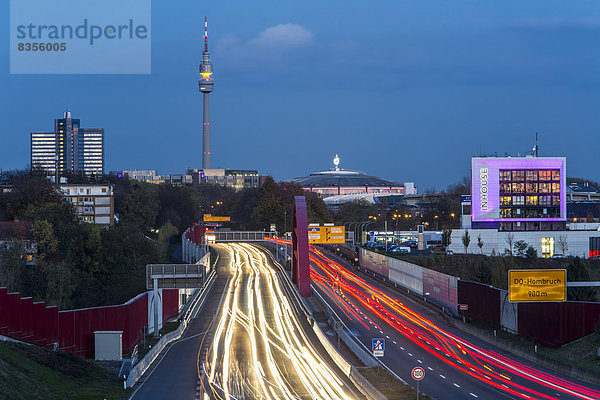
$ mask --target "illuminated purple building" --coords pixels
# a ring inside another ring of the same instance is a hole
[[[512,158],[474,157],[472,161],[472,213],[471,220],[473,229],[498,229],[504,231],[537,231],[564,230],[566,226],[566,157],[536,157]]]

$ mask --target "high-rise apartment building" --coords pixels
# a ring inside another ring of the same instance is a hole
[[[104,171],[104,130],[100,128],[80,128],[80,119],[71,119],[71,111],[66,111],[63,119],[55,119],[55,132],[31,132],[31,168],[45,171],[50,174],[55,175],[57,166],[59,172],[82,173],[86,175],[102,175]]]

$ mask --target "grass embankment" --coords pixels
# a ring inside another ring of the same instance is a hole
[[[377,388],[382,394],[386,396],[388,400],[414,400],[416,397],[416,390],[400,382],[386,370],[382,368],[372,367],[371,368],[363,367],[362,368],[358,368],[359,372]],[[421,393],[419,398],[423,400],[429,400],[430,398],[422,393]]]
[[[564,345],[558,348],[551,348],[538,345],[538,351],[539,353],[557,360],[583,368],[600,373],[600,360],[597,356],[597,349],[600,348],[600,335],[594,333]],[[510,334],[506,332],[498,330],[497,335],[501,338],[511,342],[526,350],[533,351],[536,343],[528,339]]]
[[[140,360],[149,352],[152,347],[156,345],[162,336],[166,335],[166,334],[176,330],[180,326],[180,321],[178,318],[177,320],[166,322],[163,326],[159,331],[160,336],[157,338],[153,336],[153,333],[146,335],[145,341],[140,341],[138,344],[138,360]],[[129,358],[132,354],[127,354]]]
[[[91,360],[87,360],[69,353],[55,352],[35,346],[0,341],[0,398],[9,400],[18,399],[60,400],[67,399],[126,399],[131,390],[124,390],[122,380],[117,378],[118,368],[118,363],[113,364],[113,370],[106,368]]]

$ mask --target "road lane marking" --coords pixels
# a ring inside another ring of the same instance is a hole
[[[400,346],[401,350],[406,350],[401,346]]]
[[[422,364],[422,361],[421,360],[417,360],[418,362]]]
[[[439,376],[444,379],[446,379],[446,377],[445,376],[440,374]]]
[[[460,385],[456,384],[458,383],[454,383],[452,384],[458,388],[460,388]]]
[[[395,344],[397,344],[397,342],[395,341],[392,342]]]
[[[430,367],[426,367],[431,371],[432,371],[434,370]]]
[[[412,357],[413,355],[410,353],[407,354]]]
[[[391,339],[390,338],[387,334],[386,337],[387,339]]]
[[[474,397],[477,398],[478,396],[473,393],[470,392],[469,394]]]

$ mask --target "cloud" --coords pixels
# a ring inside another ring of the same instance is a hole
[[[533,18],[519,19],[514,21],[514,25],[519,28],[526,29],[535,30],[552,31],[568,29],[587,30],[595,30],[600,29],[600,18],[571,18],[555,17],[553,18]]]
[[[312,43],[314,39],[313,33],[300,25],[289,23],[287,24],[280,24],[267,28],[256,37],[250,40],[249,44],[262,46],[265,47],[289,47],[306,45]]]

